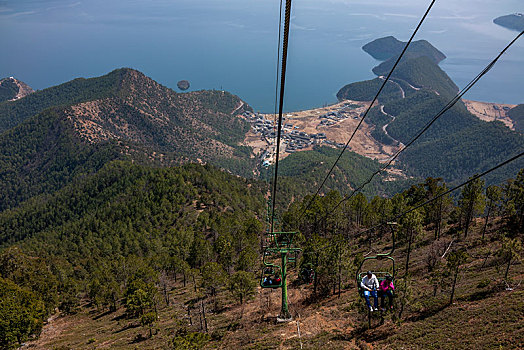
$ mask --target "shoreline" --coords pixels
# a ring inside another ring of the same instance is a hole
[[[371,101],[362,101],[344,100],[335,103],[315,108],[283,113],[282,137],[280,148],[280,159],[284,159],[292,153],[303,151],[312,150],[315,145],[322,145],[335,148],[341,148],[360,122],[363,113],[368,107]],[[275,152],[274,134],[276,130],[274,122],[277,116],[273,113],[255,113],[248,119],[253,125],[244,140],[243,145],[252,147],[255,155],[266,166],[271,165],[274,160]],[[348,150],[381,163],[387,162],[393,154],[397,152],[402,145],[401,143],[394,145],[385,145],[375,139],[372,134],[376,126],[364,120],[354,138],[354,142],[348,146]],[[463,102],[470,113],[480,119],[487,122],[500,121],[511,130],[515,130],[514,123],[506,113],[517,105],[462,99]],[[290,150],[289,146],[300,137],[299,132],[310,137],[309,141]],[[400,170],[393,167],[389,170],[399,175]],[[313,136],[322,134],[322,139]]]

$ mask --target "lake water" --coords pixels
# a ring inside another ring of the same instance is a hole
[[[259,111],[269,112],[274,110],[279,0],[32,0],[0,0],[0,77],[14,76],[38,90],[79,77],[100,76],[118,67],[131,67],[139,70],[166,86],[176,89],[176,81],[184,79],[190,80],[191,90],[208,89],[225,89],[238,95]],[[374,77],[370,69],[378,62],[361,50],[362,45],[376,38],[391,35],[406,41],[430,2],[419,0],[295,0],[293,4],[285,104],[285,110],[307,109],[336,101],[335,93],[345,84]],[[520,0],[438,0],[416,39],[426,39],[448,56],[440,65],[460,87],[464,86],[518,33],[492,24],[492,18],[515,12],[524,12],[524,2]],[[465,98],[505,103],[524,103],[524,38],[521,38],[489,73]]]

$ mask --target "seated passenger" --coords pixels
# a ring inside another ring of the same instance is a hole
[[[394,287],[392,279],[392,276],[388,275],[387,275],[385,280],[383,280],[380,284],[379,291],[379,295],[381,299],[381,309],[384,310],[384,304],[385,296],[389,297],[388,298],[389,304],[389,308],[393,310],[393,295]]]
[[[362,279],[360,287],[364,290],[364,296],[367,305],[370,311],[378,311],[378,304],[377,289],[379,288],[379,284],[378,280],[374,274],[369,270]],[[370,300],[370,296],[373,296],[374,300],[374,307],[371,306]]]

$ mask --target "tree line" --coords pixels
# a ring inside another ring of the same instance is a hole
[[[186,305],[189,322],[200,324],[201,335],[181,327],[173,339],[173,344],[204,343],[209,340],[206,314],[220,311],[226,297],[242,305],[254,295],[260,268],[265,212],[265,184],[231,176],[210,166],[190,165],[170,169],[145,167],[117,160],[106,165],[98,174],[50,196],[35,198],[14,210],[0,213],[0,236],[4,242],[0,257],[0,295],[7,296],[0,299],[0,343],[5,348],[14,347],[40,332],[44,320],[57,308],[63,313],[76,313],[85,300],[101,311],[112,312],[124,306],[127,317],[141,324],[150,336],[154,336],[159,308],[171,305],[170,289],[174,280],[193,290],[194,298]],[[485,187],[483,180],[478,179],[463,187],[457,198],[447,195],[399,219],[397,225],[397,243],[402,255],[398,287],[399,319],[413,303],[410,275],[418,273],[411,260],[413,251],[423,246],[431,247],[426,260],[427,280],[436,294],[445,288],[452,303],[459,274],[472,254],[466,243],[471,237],[473,224],[481,241],[497,242],[497,249],[483,253],[480,248],[474,251],[494,258],[503,269],[503,277],[509,284],[511,267],[521,253],[521,234],[524,230],[524,169],[515,178],[501,185]],[[387,226],[361,234],[368,228],[379,224],[447,191],[448,187],[442,179],[429,178],[390,198],[375,196],[370,199],[359,193],[333,211],[343,195],[333,190],[315,199],[300,221],[301,214],[311,197],[293,203],[282,214],[280,221],[283,230],[299,228],[297,243],[304,250],[299,265],[312,267],[316,271],[312,289],[312,298],[336,294],[353,285],[353,278],[365,252],[373,246],[390,244],[390,232]]]

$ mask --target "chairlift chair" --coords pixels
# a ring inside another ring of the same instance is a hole
[[[272,255],[276,253],[276,251],[272,249],[266,249],[263,255],[263,259],[262,272],[260,280],[260,286],[263,288],[272,288],[274,289],[282,287],[282,270],[281,266],[269,261]],[[277,283],[272,283],[279,278],[281,280]]]
[[[377,278],[380,283],[386,279],[386,276],[390,275],[394,281],[396,273],[395,263],[395,259],[391,256],[395,249],[395,231],[393,227],[398,223],[394,222],[389,222],[386,224],[390,227],[392,234],[392,246],[390,251],[386,253],[380,253],[374,256],[367,257],[363,259],[356,273],[356,279],[358,291],[360,296],[364,298],[364,291],[361,285],[362,280],[366,273],[362,271],[362,267],[367,261],[374,260],[383,260],[385,259],[390,261],[392,265],[391,271],[371,271]]]

